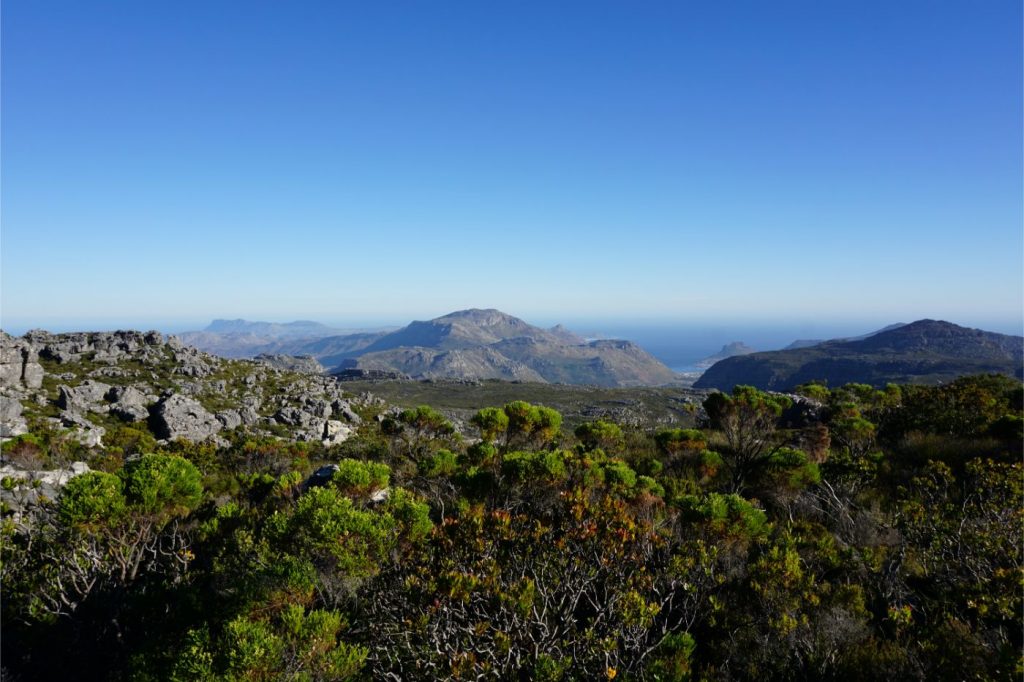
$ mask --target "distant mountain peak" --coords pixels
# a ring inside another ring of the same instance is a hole
[[[509,325],[514,326],[529,326],[525,321],[496,309],[485,309],[471,308],[446,314],[431,321],[436,323],[461,322],[466,322],[481,326]]]
[[[705,368],[710,367],[719,361],[727,358],[754,353],[757,351],[739,340],[723,345],[720,351],[697,362],[695,366],[699,368]]]

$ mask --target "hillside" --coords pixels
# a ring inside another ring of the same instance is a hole
[[[228,357],[250,357],[260,354],[310,355],[328,369],[354,369],[391,371],[421,379],[459,379],[472,380],[495,379],[608,386],[648,386],[668,384],[677,380],[676,374],[638,346],[628,341],[587,341],[560,326],[546,330],[495,309],[471,309],[454,312],[428,321],[415,321],[396,331],[326,336],[310,339],[271,338],[250,334],[246,325],[236,322],[216,324],[226,333],[205,332],[184,336],[185,340],[206,351]]]
[[[877,333],[856,341],[830,341],[809,347],[757,353],[722,360],[707,370],[694,385],[695,388],[717,388],[725,391],[740,383],[764,389],[784,390],[809,381],[826,381],[831,387],[853,382],[882,386],[889,382],[934,384],[949,381],[965,374],[997,373],[1021,378],[1024,364],[1024,338],[962,327],[945,321],[922,320]]]
[[[189,331],[177,335],[183,344],[226,358],[251,358],[261,354],[315,355],[317,359],[331,366],[350,356],[350,352],[360,350],[386,333],[349,330],[334,328],[310,321],[299,321],[288,323],[275,323],[255,321],[217,319],[201,331]]]
[[[429,321],[417,321],[404,328],[382,337],[367,347],[365,353],[343,364],[346,368],[392,370],[417,378],[480,379],[497,379],[606,386],[666,385],[676,379],[676,375],[652,356],[631,342],[603,340],[588,342],[559,326],[549,330],[533,326],[520,319],[496,310],[471,309],[457,312]]]

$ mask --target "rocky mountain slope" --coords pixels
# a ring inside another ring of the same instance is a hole
[[[865,339],[880,333],[897,329],[905,325],[905,323],[894,323],[875,331],[865,334],[859,336],[830,339],[832,341],[857,341]],[[815,346],[830,340],[828,339],[797,339],[781,350],[791,350]]]
[[[429,321],[419,321],[379,339],[365,349],[365,353],[343,363],[343,368],[390,370],[418,378],[498,379],[607,386],[632,386],[665,384],[676,380],[676,375],[656,359],[631,342],[603,340],[588,342],[560,327],[547,330],[530,325],[522,320],[496,310],[473,309],[454,313]]]
[[[315,354],[319,358],[326,358],[329,364],[338,364],[330,361],[334,355],[339,360],[349,356],[349,351],[362,349],[386,332],[362,332],[334,328],[310,321],[299,321],[288,323],[275,323],[254,321],[217,319],[201,331],[185,332],[177,336],[183,343],[223,357],[234,358],[250,358],[260,354],[297,355]]]
[[[545,330],[494,309],[471,309],[455,312],[429,321],[416,321],[396,331],[323,337],[311,340],[278,340],[271,344],[232,345],[246,340],[234,335],[237,325],[231,326],[229,333],[185,337],[206,351],[225,355],[250,357],[258,353],[309,355],[330,369],[387,371],[422,379],[492,379],[614,386],[659,385],[674,382],[678,377],[654,357],[628,341],[587,341],[560,326]]]
[[[738,384],[748,384],[763,389],[784,390],[809,381],[826,381],[831,387],[853,382],[882,386],[887,383],[941,383],[969,373],[999,373],[1021,378],[1024,373],[1024,337],[1006,335],[961,327],[944,321],[922,320],[877,333],[856,341],[830,341],[809,347],[757,353],[724,359],[714,365],[701,376],[693,387],[727,390]]]

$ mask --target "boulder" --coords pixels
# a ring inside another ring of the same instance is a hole
[[[335,473],[341,468],[336,464],[330,464],[318,468],[303,484],[306,489],[325,485],[330,482]]]
[[[151,411],[150,428],[159,439],[172,439],[182,438],[196,442],[204,440],[217,433],[223,428],[223,424],[197,401],[179,394],[174,394],[160,400]]]
[[[70,411],[82,411],[95,410],[96,405],[101,402],[111,389],[110,385],[92,380],[87,380],[74,388],[64,385],[59,387],[58,407]]]
[[[243,419],[239,411],[233,410],[225,410],[217,413],[216,418],[222,424],[225,429],[232,429],[242,425]]]
[[[351,404],[345,400],[337,400],[332,405],[334,413],[344,417],[345,420],[351,424],[357,425],[362,423],[362,420],[356,412],[352,408]]]
[[[324,426],[322,437],[322,443],[328,446],[342,443],[350,437],[354,432],[353,428],[338,420],[327,420]]]
[[[257,409],[251,406],[243,406],[238,412],[243,424],[246,425],[252,425],[257,424],[260,420],[260,415]]]
[[[26,421],[22,415],[22,404],[17,398],[0,396],[0,436],[5,438],[12,437],[27,433],[28,429]]]
[[[44,370],[38,362],[38,354],[34,346],[28,341],[24,339],[17,339],[0,331],[0,384],[7,387],[28,388],[33,389],[41,387]]]
[[[277,423],[289,426],[303,428],[307,428],[319,422],[322,423],[322,419],[304,410],[293,407],[281,407],[274,415],[274,419]]]
[[[127,422],[135,422],[146,421],[149,416],[149,411],[144,405],[136,404],[114,403],[109,409],[111,414]]]

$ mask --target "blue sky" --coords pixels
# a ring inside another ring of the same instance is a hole
[[[215,317],[399,324],[467,307],[497,307],[532,321],[631,320],[647,322],[852,320],[864,325],[931,317],[1007,331],[1020,328],[1023,302],[1021,4],[1015,0],[976,2],[467,2],[66,2],[7,0],[2,7],[2,203],[0,323],[10,326],[183,326]]]

